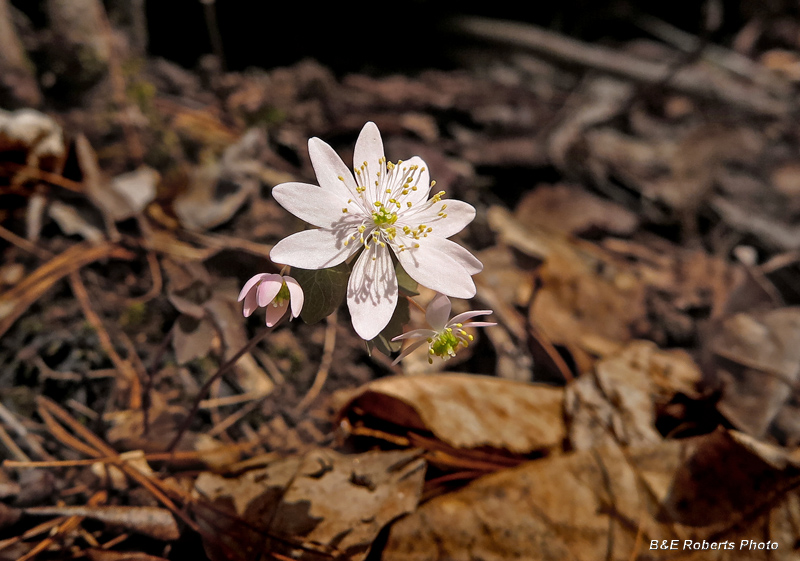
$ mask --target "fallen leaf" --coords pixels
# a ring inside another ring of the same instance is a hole
[[[722,396],[718,404],[719,411],[739,429],[759,439],[769,436],[793,447],[800,443],[800,395],[797,390],[800,373],[800,307],[778,309],[756,314],[737,314],[725,320],[709,344],[722,389]]]
[[[272,462],[265,467],[248,471],[234,480],[209,473],[200,474],[194,489],[199,500],[195,506],[207,553],[212,560],[250,560],[260,552],[276,552],[301,560],[324,557],[356,561],[364,559],[381,529],[394,519],[410,512],[416,507],[421,492],[425,469],[418,451],[371,452],[357,455],[343,455],[333,451],[321,449],[310,452],[301,458],[293,457]]]
[[[789,473],[776,470],[724,432],[682,441],[666,441],[647,448],[604,447],[536,460],[480,478],[459,491],[434,498],[392,526],[382,557],[383,561],[488,560],[595,561],[600,558],[612,561],[643,559],[788,561],[796,559],[796,527],[789,521],[799,513],[797,491],[791,491]],[[677,551],[660,551],[658,545],[674,541]],[[725,544],[730,548],[710,553],[711,543]],[[777,549],[764,549],[767,540],[778,544]],[[750,549],[750,539],[757,545]]]
[[[565,434],[563,419],[563,389],[554,387],[474,375],[449,373],[435,376],[396,376],[379,379],[361,387],[339,411],[340,418],[358,410],[358,416],[371,417],[413,430],[432,432],[435,437],[456,448],[475,448],[487,446],[522,454],[560,446]]]

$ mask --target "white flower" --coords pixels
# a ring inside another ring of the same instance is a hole
[[[289,303],[291,303],[291,318],[298,317],[302,309],[304,301],[304,293],[298,282],[290,276],[283,276],[279,274],[258,274],[247,281],[241,290],[238,301],[244,300],[243,313],[245,317],[249,317],[257,307],[266,307],[266,325],[271,328],[282,318],[286,311]]]
[[[397,358],[392,364],[396,364],[409,354],[427,342],[429,346],[429,362],[432,362],[432,356],[438,356],[445,360],[455,356],[460,346],[467,347],[474,337],[466,331],[464,327],[485,327],[497,325],[493,322],[463,322],[477,316],[491,314],[493,310],[476,310],[459,314],[448,320],[451,309],[450,300],[443,294],[438,294],[429,304],[426,309],[426,320],[432,329],[418,329],[407,332],[394,338],[393,342],[404,339],[421,339],[408,346]]]
[[[354,328],[360,337],[369,340],[377,336],[390,321],[397,302],[398,288],[392,253],[411,277],[421,285],[453,297],[472,298],[477,290],[470,276],[482,271],[482,264],[465,249],[447,238],[462,230],[475,217],[475,208],[461,201],[442,199],[444,191],[429,197],[432,184],[424,161],[418,157],[394,164],[386,160],[379,129],[370,121],[363,128],[356,143],[354,157],[355,177],[329,145],[317,138],[309,139],[309,154],[320,186],[301,183],[284,183],[273,188],[273,197],[288,211],[318,228],[293,234],[273,247],[270,256],[274,262],[307,269],[322,269],[340,264],[361,250],[348,283],[347,300]]]

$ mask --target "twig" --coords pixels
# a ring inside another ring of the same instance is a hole
[[[46,452],[37,439],[17,420],[16,416],[0,402],[0,420],[12,430],[32,453],[44,460],[50,460],[54,457]]]
[[[763,66],[736,52],[712,43],[703,45],[702,57],[719,66],[739,76],[768,89],[775,95],[786,96],[791,90],[790,84]],[[701,44],[702,40],[658,18],[648,15],[642,15],[636,19],[635,23],[641,28],[659,39],[670,44],[676,48],[687,53],[695,52]]]
[[[11,437],[6,431],[4,427],[0,424],[0,439],[10,453],[20,461],[30,461],[30,459],[22,450]]]
[[[137,410],[142,408],[142,388],[139,374],[129,361],[122,359],[115,349],[112,341],[100,318],[92,307],[88,293],[78,271],[72,271],[69,276],[70,284],[74,293],[80,304],[85,317],[95,330],[102,347],[111,360],[117,370],[126,380],[129,388],[129,395],[128,408]],[[135,355],[135,349],[129,348],[129,355],[133,349]]]
[[[26,239],[17,235],[4,227],[0,225],[0,237],[23,250],[36,256],[43,260],[51,259],[52,254]]]
[[[167,447],[166,451],[172,453],[186,432],[194,416],[199,409],[201,401],[206,397],[214,382],[235,365],[237,361],[265,338],[270,333],[274,330],[274,326],[263,329],[217,370],[201,387],[190,411],[179,428],[176,435]]]
[[[530,24],[475,17],[460,17],[452,20],[456,29],[475,37],[509,46],[531,50],[565,62],[591,68],[644,84],[657,84],[670,73],[671,64],[648,61],[620,51],[571,39]],[[789,98],[774,98],[764,94],[763,90],[745,85],[724,75],[711,77],[706,70],[696,67],[688,67],[678,71],[669,84],[672,89],[689,95],[721,100],[753,113],[776,116],[787,114],[791,107]]]
[[[335,349],[337,321],[337,312],[335,311],[327,317],[327,324],[323,348],[323,354],[320,365],[313,383],[308,392],[300,402],[294,409],[295,414],[301,413],[317,398],[323,387],[327,379],[333,359],[333,354]]]

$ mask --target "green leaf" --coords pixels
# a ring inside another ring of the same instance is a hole
[[[393,338],[403,333],[403,328],[410,320],[409,303],[406,298],[400,297],[397,304],[392,317],[387,325],[378,336],[369,342],[386,355],[399,351],[402,346],[402,341],[392,342]]]
[[[290,275],[295,278],[302,288],[304,293],[304,304],[300,316],[307,324],[316,323],[336,310],[344,299],[346,295],[350,269],[343,263],[335,267],[317,270],[306,270],[293,267]]]
[[[401,295],[404,294],[408,296],[415,296],[419,295],[418,288],[418,283],[410,277],[401,264],[397,260],[395,267],[398,285]]]

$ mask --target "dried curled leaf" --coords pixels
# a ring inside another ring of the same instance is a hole
[[[402,376],[379,379],[360,388],[359,393],[340,410],[340,418],[357,409],[362,414],[417,430],[431,431],[435,436],[453,447],[472,448],[487,446],[522,454],[558,446],[565,436],[563,417],[563,389],[549,386],[530,384],[509,380],[463,374],[448,374],[437,376]]]

